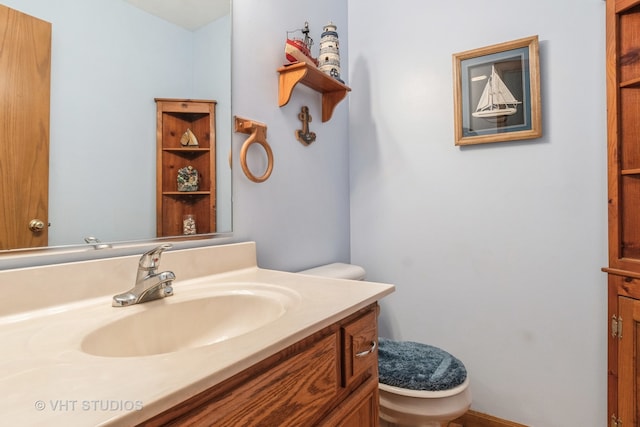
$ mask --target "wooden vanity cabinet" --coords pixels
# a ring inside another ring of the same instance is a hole
[[[215,425],[221,427],[253,426],[278,427],[293,426],[355,427],[378,426],[378,381],[377,326],[378,305],[374,304],[309,336],[234,376],[141,424],[147,426]]]
[[[640,406],[638,399],[640,391],[640,365],[636,355],[640,350],[640,240],[640,34],[640,0],[607,0],[606,11],[606,47],[608,150],[609,267],[602,269],[608,273],[608,313],[610,325],[608,341],[608,418],[607,422],[610,427],[637,426],[639,422]]]
[[[156,225],[158,237],[171,236],[179,236],[185,234],[185,215],[192,215],[195,222],[195,230],[197,234],[216,232],[216,150],[215,111],[216,101],[208,100],[197,100],[156,98],[157,116],[156,197]],[[191,165],[198,173],[199,182],[197,191],[179,191],[177,179],[179,170]],[[198,142],[197,146],[182,145],[181,138],[188,129],[194,134]]]

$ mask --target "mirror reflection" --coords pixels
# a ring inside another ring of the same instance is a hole
[[[3,5],[51,24],[48,203],[45,218],[39,218],[48,230],[48,246],[85,245],[85,238],[93,237],[105,242],[154,239],[156,235],[156,98],[211,100],[216,101],[215,122],[216,143],[215,164],[216,233],[231,232],[231,174],[228,158],[231,140],[231,39],[230,0],[212,0],[203,2],[223,10],[222,14],[210,15],[206,22],[194,23],[188,19],[179,25],[158,17],[167,11],[144,11],[144,1],[132,0],[138,7],[125,0],[63,0],[55,2],[48,0],[0,0]],[[1,207],[5,211],[14,211],[14,201],[28,196],[23,190],[20,196],[12,195],[9,203]],[[21,186],[9,186],[1,179],[2,193],[20,192]],[[27,229],[32,217],[8,225]],[[7,169],[10,157],[3,153],[0,167]],[[172,1],[151,3],[171,4]],[[29,174],[19,179],[29,180]]]

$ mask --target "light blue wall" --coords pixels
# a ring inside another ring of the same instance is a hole
[[[233,237],[214,241],[200,240],[192,244],[197,245],[253,240],[258,243],[259,262],[266,267],[287,270],[299,270],[321,263],[349,260],[348,100],[336,106],[331,122],[321,123],[321,95],[299,84],[288,106],[278,107],[278,76],[276,70],[285,63],[284,50],[286,31],[300,28],[308,21],[316,42],[313,54],[317,53],[322,26],[331,21],[335,23],[342,39],[347,40],[347,4],[340,0],[317,2],[309,0],[268,2],[251,0],[235,0],[233,8],[233,85],[232,114],[265,123],[268,128],[268,140],[274,152],[275,165],[270,179],[261,185],[251,182],[243,174],[238,160],[241,147],[248,135],[233,134],[232,160],[233,168]],[[137,107],[122,99],[126,113],[140,117],[136,133],[126,138],[155,141],[155,110],[152,97],[182,97],[192,79],[201,89],[214,89],[200,70],[192,70],[186,67],[198,53],[218,49],[205,39],[216,30],[207,28],[195,35],[195,52],[183,50],[184,40],[193,41],[194,35],[128,6],[125,2],[108,0],[61,0],[55,5],[45,0],[35,0],[26,4],[18,0],[3,0],[4,4],[54,23],[53,56],[57,58],[57,27],[68,20],[76,24],[66,37],[81,38],[88,30],[74,11],[87,7],[89,15],[104,15],[104,22],[133,14],[136,22],[143,16],[150,21],[141,37],[152,39],[157,31],[154,26],[171,27],[165,40],[150,52],[134,44],[125,54],[135,59],[135,53],[140,50],[148,70],[135,78],[144,80],[143,87],[161,73],[169,76],[173,85],[149,92],[151,104]],[[56,88],[52,80],[52,110],[63,122],[52,115],[52,136],[66,141],[73,131],[73,119],[64,115],[68,110],[61,96],[68,92],[87,100],[76,107],[117,110],[115,99],[103,97],[109,94],[126,92],[98,66],[94,66],[88,75],[77,69],[77,86]],[[123,141],[122,135],[112,136],[113,127],[107,127],[96,115],[91,130],[97,147],[86,145],[85,150],[98,152],[84,166],[82,175],[91,176],[108,168],[132,168],[129,164],[155,150],[155,145],[138,147],[144,154],[136,152],[123,156],[123,150],[114,150],[113,141]],[[0,269],[136,253],[136,248],[121,248],[107,252],[86,251],[33,257],[5,256],[0,259]],[[151,165],[140,173],[140,178],[133,187],[127,182],[105,182],[100,192],[126,191],[139,194],[139,188],[155,188],[155,174]],[[296,140],[294,131],[302,127],[298,117],[302,105],[307,105],[313,118],[310,127],[317,135],[317,141],[307,148]],[[257,146],[249,150],[249,161],[258,176],[264,169],[264,155]],[[100,214],[117,215],[119,225],[124,228],[129,217],[102,204],[88,220],[96,221]],[[74,214],[76,204],[86,202],[77,192],[68,191],[73,195],[65,199],[63,213]],[[155,193],[148,192],[134,206],[148,206],[155,212]],[[87,78],[106,82],[96,95],[83,83]],[[341,47],[344,77],[348,74],[347,47],[345,42]],[[86,50],[108,48],[108,40],[98,45],[77,42]],[[126,64],[113,65],[119,79],[126,78]],[[59,154],[60,159],[87,159],[76,153]],[[196,58],[196,66],[204,68],[212,62],[204,58]],[[70,230],[78,226],[74,218],[64,216]],[[96,24],[102,38],[110,32]],[[119,39],[131,38],[111,29]],[[55,133],[63,125],[66,135]],[[219,129],[232,124],[219,122]],[[52,65],[56,73],[56,63],[63,59],[55,59]]]
[[[349,261],[349,189],[348,100],[338,104],[330,122],[321,123],[321,96],[302,85],[297,86],[289,103],[282,108],[278,108],[278,75],[276,70],[285,63],[284,50],[286,31],[301,28],[308,20],[315,43],[313,55],[317,55],[322,27],[330,21],[335,22],[340,37],[347,41],[346,1],[340,0],[315,1],[309,0],[282,0],[276,1],[233,0],[233,114],[267,124],[267,140],[274,152],[274,168],[271,177],[263,183],[258,184],[248,180],[243,174],[238,161],[241,145],[248,136],[244,134],[235,134],[233,139],[234,217],[234,240],[253,240],[257,242],[258,262],[263,267],[287,270],[297,270],[332,261]],[[303,105],[308,106],[312,117],[311,130],[317,134],[317,140],[309,146],[304,146],[296,140],[294,132],[302,126],[297,116]],[[255,169],[253,175],[261,175],[265,167],[263,150],[249,150],[249,159]],[[343,73],[348,76],[347,47],[345,42],[340,48],[344,61]]]
[[[231,52],[231,18],[230,14],[218,19],[194,32],[193,83],[193,96],[205,96],[205,99],[213,99],[217,100],[216,109],[216,139],[218,147],[225,147],[218,151],[216,172],[217,202],[217,229],[226,232],[232,230],[232,209],[227,207],[232,199],[232,174],[228,162],[231,136],[233,129],[232,124],[231,97],[231,68],[230,64]]]
[[[274,172],[267,182],[257,185],[243,176],[237,158],[246,135],[233,134],[234,241],[256,240],[260,266],[293,271],[332,261],[351,261],[365,266],[369,279],[395,283],[398,291],[382,302],[381,333],[397,338],[424,341],[450,350],[466,363],[470,371],[475,410],[537,427],[600,426],[606,422],[606,280],[599,268],[606,264],[606,143],[604,53],[604,2],[600,0],[541,0],[534,3],[497,0],[438,2],[403,0],[391,7],[377,0],[277,0],[233,0],[233,114],[266,123],[275,158]],[[452,53],[532,35],[540,35],[543,124],[544,137],[539,140],[459,148],[453,146]],[[277,69],[283,63],[284,32],[309,22],[317,44],[322,26],[330,20],[337,24],[341,42],[343,75],[353,90],[337,108],[330,122],[321,123],[319,94],[298,86],[289,104],[279,109]],[[297,115],[303,105],[309,106],[318,140],[307,148],[295,140],[293,132],[301,127]],[[259,149],[249,155],[259,169],[262,157]]]
[[[365,266],[369,279],[395,283],[398,291],[382,302],[381,334],[400,339],[418,340],[442,347],[460,357],[469,369],[475,410],[536,427],[593,427],[606,425],[606,277],[599,269],[606,265],[606,140],[604,19],[605,3],[601,0],[540,0],[535,2],[506,0],[458,0],[447,2],[401,1],[388,8],[373,0],[349,0],[350,133],[351,151],[351,262]],[[452,53],[539,34],[544,137],[537,140],[457,148],[453,139]]]

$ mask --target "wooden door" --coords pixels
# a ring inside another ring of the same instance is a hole
[[[624,297],[618,297],[618,303],[619,321],[622,321],[618,351],[618,412],[617,416],[624,426],[638,426],[640,406],[638,399],[640,388],[640,350],[640,300]]]
[[[48,245],[48,194],[49,148],[50,77],[51,43],[51,24],[4,6],[0,4],[0,250],[44,246]]]

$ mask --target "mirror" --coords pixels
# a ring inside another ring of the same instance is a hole
[[[216,101],[216,167],[217,233],[231,232],[231,172],[228,159],[231,145],[231,0],[203,0],[201,4],[216,4],[225,11],[195,29],[188,29],[160,18],[168,10],[144,11],[143,0],[115,0],[96,2],[73,0],[54,2],[47,0],[0,0],[3,5],[52,23],[49,182],[49,246],[86,245],[85,238],[94,237],[105,243],[156,239],[156,98],[208,99]],[[154,1],[149,4],[169,6],[176,0]],[[200,17],[206,14],[190,11],[191,16]]]

